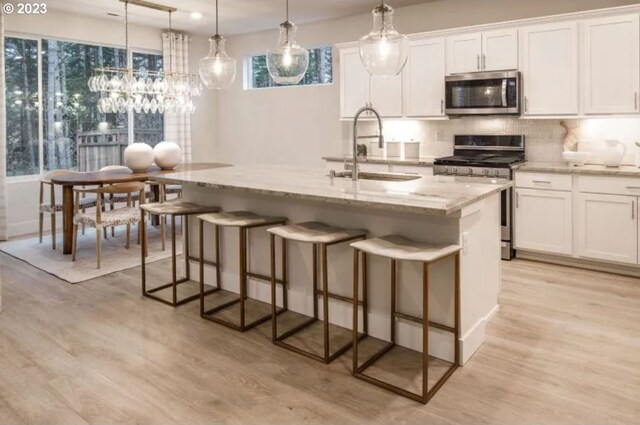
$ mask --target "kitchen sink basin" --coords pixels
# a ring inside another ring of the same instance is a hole
[[[423,176],[416,174],[394,173],[387,173],[381,172],[377,173],[373,172],[359,172],[358,177],[362,180],[390,181],[409,181],[418,179]],[[342,172],[331,173],[330,176],[338,178],[345,178],[352,179],[352,171],[344,171]]]

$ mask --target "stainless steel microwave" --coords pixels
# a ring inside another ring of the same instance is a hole
[[[445,114],[450,115],[520,115],[520,102],[521,80],[519,71],[506,71],[504,72],[487,72],[452,75],[445,77]]]

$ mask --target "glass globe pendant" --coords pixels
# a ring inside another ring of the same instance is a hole
[[[218,0],[216,0],[216,34],[209,39],[210,45],[210,49],[207,56],[200,59],[199,66],[199,71],[200,77],[203,83],[207,88],[219,90],[229,88],[235,80],[236,74],[237,64],[236,60],[228,55],[225,50],[225,39],[218,34]]]
[[[377,76],[388,77],[399,75],[407,61],[409,49],[409,40],[407,36],[399,33],[393,26],[393,18],[394,10],[383,2],[372,11],[373,17],[373,27],[370,33],[360,39],[360,56],[363,64],[371,76]]]
[[[289,21],[289,8],[287,0],[287,20],[280,25],[280,32],[278,46],[274,49],[267,50],[267,66],[269,74],[276,84],[285,85],[289,85],[298,84],[304,76],[307,70],[309,62],[309,52],[297,44],[295,40],[297,29],[295,25]]]

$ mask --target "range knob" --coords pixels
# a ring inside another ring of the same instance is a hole
[[[457,168],[455,167],[451,167],[451,174],[457,174]]]
[[[499,169],[495,169],[494,171],[494,175],[495,177],[499,177],[500,171]]]
[[[473,175],[473,168],[469,167],[468,170],[468,175]]]

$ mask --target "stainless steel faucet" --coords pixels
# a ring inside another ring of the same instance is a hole
[[[357,142],[360,139],[365,139],[378,138],[379,142],[379,148],[384,148],[384,140],[382,127],[382,120],[379,114],[372,106],[366,106],[357,111],[355,115],[353,123],[353,161],[352,180],[357,182],[359,171],[358,161]],[[360,115],[367,111],[368,111],[374,114],[378,121],[379,131],[379,135],[375,136],[357,136],[357,126]]]

